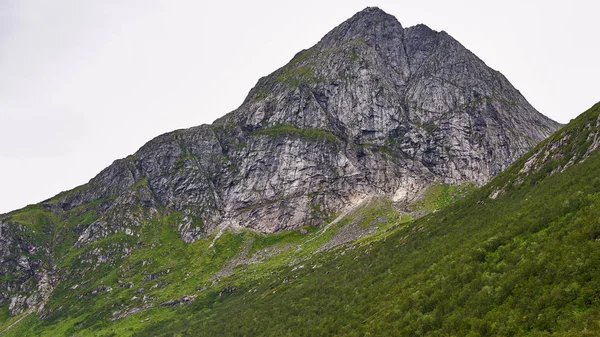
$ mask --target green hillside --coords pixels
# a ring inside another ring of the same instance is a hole
[[[76,237],[68,224],[85,222],[90,211],[79,210],[62,217],[79,220],[61,221],[41,208],[31,207],[11,214],[11,221],[54,235],[35,237],[51,248],[52,258],[46,257],[48,264],[54,264],[65,281],[58,283],[42,313],[9,317],[7,305],[0,312],[0,335],[10,336],[456,336],[600,336],[600,175],[600,154],[595,149],[600,132],[598,103],[529,153],[481,189],[434,186],[419,203],[401,209],[386,199],[374,198],[328,225],[262,236],[250,231],[228,232],[187,244],[180,239],[174,225],[184,215],[167,211],[151,215],[137,210],[143,220],[140,237],[117,233],[81,247],[69,245]],[[414,220],[423,209],[434,212]]]

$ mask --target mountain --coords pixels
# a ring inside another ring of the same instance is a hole
[[[520,159],[488,184],[437,212],[416,220],[405,222],[394,220],[394,225],[376,240],[355,242],[276,269],[274,274],[253,279],[251,268],[240,270],[236,292],[208,296],[193,305],[181,307],[151,323],[138,325],[140,331],[133,336],[167,336],[173,333],[240,336],[246,335],[267,336],[282,335],[301,336],[600,336],[600,226],[600,179],[597,173],[600,169],[600,102]],[[394,218],[394,211],[374,205],[370,208],[382,219]],[[147,313],[137,319],[156,318],[155,314]]]
[[[600,217],[600,153],[597,146],[600,133],[600,107],[598,103],[517,161],[485,186],[458,196],[454,201],[438,211],[417,219],[409,219],[387,199],[372,200],[349,212],[331,226],[260,235],[252,231],[226,232],[210,246],[211,240],[202,239],[190,244],[183,243],[174,228],[157,223],[145,225],[143,235],[130,242],[140,246],[136,251],[114,260],[111,266],[101,262],[108,246],[126,241],[127,237],[97,243],[71,262],[84,270],[83,276],[75,273],[58,285],[41,317],[22,314],[5,320],[0,329],[15,324],[3,333],[7,336],[174,336],[323,336],[327,335],[420,336],[594,336],[600,335],[600,282],[600,231],[596,220]],[[351,230],[373,230],[361,239],[321,250],[329,243]]]
[[[412,199],[434,181],[455,184],[467,182],[484,183],[558,128],[558,124],[538,113],[501,74],[491,69],[446,33],[434,31],[423,25],[404,29],[394,17],[377,8],[367,8],[333,30],[314,46],[297,54],[288,64],[260,80],[239,108],[210,125],[175,131],[155,138],[132,156],[116,162],[80,189],[60,197],[57,205],[64,211],[105,198],[114,198],[102,218],[88,229],[83,239],[94,239],[123,230],[122,206],[165,207],[201,220],[201,226],[186,222],[178,226],[182,237],[188,243],[217,228],[250,228],[263,233],[297,228],[307,224],[319,224],[339,210],[369,195],[386,194],[398,201]],[[143,192],[131,194],[130,189],[137,184],[143,184]]]
[[[367,8],[331,31],[314,46],[297,54],[288,64],[259,81],[239,108],[211,124],[168,133],[151,140],[132,156],[118,160],[82,186],[35,205],[0,216],[0,312],[7,325],[23,319],[16,327],[41,326],[55,332],[103,329],[107,323],[128,324],[133,313],[187,303],[205,303],[206,296],[227,297],[237,286],[223,286],[223,280],[236,279],[234,271],[256,264],[255,277],[268,277],[275,267],[299,261],[361,237],[375,238],[399,224],[446,205],[468,192],[464,183],[484,184],[560,126],[537,112],[501,74],[491,69],[449,35],[420,25],[406,29],[392,16],[376,8]],[[508,190],[500,187],[498,196]]]

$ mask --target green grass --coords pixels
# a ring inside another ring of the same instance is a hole
[[[145,295],[153,297],[153,305],[185,295],[198,295],[196,302],[211,308],[226,298],[218,296],[219,292],[230,285],[241,287],[245,284],[266,282],[277,270],[303,260],[309,260],[316,250],[330,239],[343,222],[326,230],[308,226],[299,230],[263,235],[248,231],[238,233],[226,232],[211,246],[212,238],[201,239],[191,244],[183,243],[172,225],[181,221],[181,214],[174,213],[142,225],[139,232],[144,233],[139,237],[132,237],[119,233],[100,239],[85,247],[72,250],[65,258],[68,263],[62,268],[79,271],[58,286],[51,298],[49,309],[52,313],[43,319],[33,317],[27,318],[28,330],[23,328],[11,330],[9,335],[31,335],[40,332],[50,335],[92,334],[103,335],[114,332],[118,335],[127,335],[141,329],[148,324],[144,319],[149,318],[153,321],[180,320],[179,314],[183,307],[161,307],[148,309],[111,323],[114,310],[126,311],[136,307],[142,307],[141,297]],[[222,278],[216,283],[212,275],[223,268],[235,257],[239,257],[245,244],[249,249],[242,258],[251,256],[259,250],[267,248],[287,248],[265,257],[259,264],[243,265],[236,268],[234,275]],[[126,258],[117,258],[113,263],[99,264],[92,253],[100,249],[106,255],[115,247],[130,247],[139,244],[143,245]],[[367,216],[378,214],[383,215],[382,211],[371,211],[366,207],[359,211]],[[93,292],[103,286],[112,287],[111,292]],[[372,204],[374,209],[380,209],[383,201]],[[134,284],[131,288],[118,286],[130,283]],[[153,279],[148,281],[148,275],[158,275]],[[138,294],[140,288],[146,289]]]
[[[15,222],[26,226],[31,233],[42,238],[47,236],[52,233],[53,224],[58,221],[57,220],[56,216],[50,212],[46,211],[42,206],[29,206],[20,212],[14,214],[7,220],[10,222]]]
[[[253,97],[250,99],[254,102],[260,101],[264,100],[269,97],[270,93],[270,91],[265,88],[261,87],[259,87],[255,89],[254,90],[251,97]]]
[[[261,235],[255,234],[251,247],[249,251],[249,255],[256,253],[256,251],[269,247],[280,246],[287,244],[296,244],[302,242],[305,238],[305,236],[315,232],[318,228],[311,226],[306,226],[298,230],[286,231],[265,235]],[[303,230],[305,233],[303,234]]]
[[[273,74],[277,76],[274,79],[276,83],[283,83],[292,87],[297,87],[318,82],[320,80],[314,71],[314,64],[316,63],[310,61],[310,58],[314,56],[314,50],[310,49],[298,53],[290,62],[289,64],[281,68]]]
[[[148,185],[148,178],[144,176],[134,183],[130,188],[130,190],[134,191],[141,187],[147,187]],[[180,159],[179,157],[178,160]]]
[[[450,205],[459,199],[476,189],[476,185],[469,183],[458,185],[454,185],[439,183],[434,183],[425,190],[422,198],[413,203],[412,207],[418,212],[431,212],[440,210]]]
[[[315,73],[312,67],[308,66],[298,66],[296,67],[284,68],[275,79],[276,82],[284,83],[292,87],[298,87],[303,85],[307,85],[318,81],[318,78]]]
[[[381,223],[397,222],[401,216],[400,213],[396,212],[390,200],[383,198],[376,198],[367,205],[358,209],[358,210],[352,213],[346,220],[355,221],[360,227],[365,228],[372,226],[375,226]]]
[[[600,155],[597,151],[562,172],[553,169],[565,164],[568,156],[545,161],[536,172],[521,173],[526,158],[520,160],[483,188],[434,184],[424,194],[423,199],[412,206],[416,212],[431,213],[417,220],[397,210],[391,201],[377,197],[332,225],[264,235],[248,231],[226,231],[218,238],[207,236],[187,245],[180,238],[175,226],[183,221],[182,213],[164,209],[150,219],[141,208],[129,210],[143,219],[132,236],[118,231],[79,248],[73,244],[77,237],[74,226],[91,223],[97,215],[97,204],[77,207],[59,217],[36,205],[10,214],[9,224],[22,227],[27,240],[41,240],[51,248],[62,282],[57,285],[42,315],[31,315],[1,335],[8,336],[318,336],[388,336],[600,336],[600,177]],[[574,134],[561,150],[581,157],[589,148],[580,142],[595,130],[598,105],[558,134]],[[347,225],[377,229],[376,233],[319,253],[319,249]],[[256,132],[306,137],[303,130],[284,125]],[[158,306],[162,302],[178,299],[185,295],[197,296],[190,305]],[[19,317],[9,317],[6,303],[0,307],[0,328],[5,328]],[[154,306],[119,319],[117,314],[150,304]],[[489,198],[490,193],[500,187],[507,187],[496,199]],[[528,155],[559,140],[556,135]],[[254,257],[258,260],[233,266],[235,262]],[[231,273],[216,277],[216,273],[231,267]],[[194,225],[201,225],[201,219],[194,219]],[[271,254],[255,255],[266,250]]]

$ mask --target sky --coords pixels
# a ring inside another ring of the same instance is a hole
[[[131,154],[152,138],[166,132],[211,122],[238,107],[259,78],[286,64],[298,51],[311,47],[333,28],[367,6],[376,6],[393,15],[406,27],[421,23],[439,31],[446,31],[490,66],[503,73],[540,112],[564,124],[600,100],[600,42],[600,27],[597,23],[600,5],[590,0],[552,1],[507,0],[494,2],[469,0],[387,1],[265,0],[243,1],[123,0],[0,0],[0,171],[0,214],[41,201],[85,183],[115,160]]]

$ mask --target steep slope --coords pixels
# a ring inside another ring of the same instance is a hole
[[[187,242],[217,227],[251,228],[265,233],[319,223],[333,212],[367,195],[382,194],[394,196],[396,200],[411,199],[434,180],[455,184],[470,181],[482,184],[555,130],[558,125],[537,112],[501,74],[491,69],[446,33],[435,32],[423,25],[404,29],[395,18],[376,8],[367,8],[333,30],[312,48],[298,53],[290,63],[259,81],[239,108],[211,125],[172,132],[154,139],[132,156],[114,164],[76,193],[70,193],[60,200],[59,206],[66,210],[101,198],[120,195],[141,179],[146,179],[154,203],[199,217],[203,220],[204,228],[190,228],[182,224],[180,233]]]
[[[193,314],[208,306],[205,302],[194,307],[174,309],[170,318],[152,324],[135,336],[141,336],[150,331],[159,336],[164,332],[177,331],[184,334],[193,331],[208,335],[222,331],[227,335],[356,336],[600,336],[600,227],[598,221],[600,217],[600,154],[597,149],[596,135],[600,132],[600,102],[523,158],[488,185],[439,212],[399,227],[383,240],[361,245],[354,245],[281,269],[272,278],[239,286],[238,293],[217,300],[207,312]],[[493,198],[488,197],[508,182],[517,182]]]
[[[386,200],[374,201],[350,212],[327,231],[316,231],[312,228],[260,236],[252,232],[226,233],[209,249],[210,240],[202,239],[187,245],[177,239],[177,233],[173,227],[145,225],[144,247],[117,262],[120,267],[102,278],[76,277],[66,281],[52,294],[44,320],[30,315],[5,332],[7,336],[106,335],[141,336],[204,335],[244,336],[416,335],[423,336],[597,336],[600,332],[600,238],[600,180],[596,174],[600,168],[600,153],[596,147],[595,135],[600,132],[600,107],[599,103],[538,146],[489,183],[437,212],[416,220],[405,219]],[[353,226],[361,228],[377,227],[375,235],[318,253],[336,235]],[[93,258],[87,266],[98,268],[96,274],[108,269]],[[542,156],[549,148],[563,156]]]
[[[376,8],[367,8],[331,31],[315,46],[296,55],[291,62],[258,82],[238,109],[211,124],[171,132],[153,139],[132,156],[116,161],[86,184],[41,203],[0,216],[1,303],[11,316],[31,310],[45,314],[59,310],[43,308],[49,295],[57,299],[69,292],[65,285],[79,289],[85,281],[90,293],[115,288],[116,279],[167,274],[169,267],[134,276],[116,270],[136,256],[153,248],[168,256],[167,246],[181,247],[183,256],[207,258],[206,254],[233,235],[225,231],[250,229],[262,233],[278,232],[325,224],[342,210],[374,195],[409,204],[433,183],[458,185],[469,181],[481,185],[556,129],[559,125],[538,113],[508,81],[444,32],[436,32],[423,25],[404,29],[394,17]],[[173,262],[179,269],[190,266],[184,259]],[[112,275],[110,279],[98,278],[100,270]],[[64,281],[73,276],[73,284]]]

